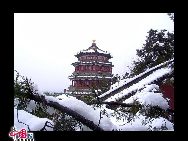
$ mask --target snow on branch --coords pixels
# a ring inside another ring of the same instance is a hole
[[[129,92],[128,93],[131,91],[127,89],[131,89],[132,92],[133,90],[133,86],[135,91],[137,89],[139,89],[134,85],[138,85],[143,86],[138,83],[145,81],[143,82],[147,81],[145,80],[151,81],[150,78],[151,80],[150,75],[154,75],[154,77],[152,77],[153,80],[158,79],[156,78],[161,77],[167,73],[171,72],[170,71],[170,69],[166,68],[164,70],[162,69],[165,65],[169,64],[174,61],[173,59],[168,61],[167,61],[156,66],[152,68],[151,68],[144,72],[132,78],[131,78],[114,89],[111,89],[108,91],[99,96],[100,100],[102,101],[107,100],[107,101],[111,100],[109,101],[114,101],[117,96],[117,94],[120,99],[119,95],[123,96],[122,94],[118,94],[121,92],[125,90]],[[159,69],[159,71],[161,70],[165,72],[162,72],[156,76],[155,77],[154,72],[158,72]],[[148,76],[150,79],[146,79]],[[113,96],[113,100],[112,98]]]
[[[29,98],[37,102],[41,102],[48,106],[52,107],[62,112],[64,112],[71,116],[77,120],[91,129],[95,131],[100,131],[109,130],[107,131],[115,130],[115,126],[114,125],[109,118],[104,115],[103,114],[101,118],[100,115],[100,110],[98,109],[94,110],[93,107],[88,105],[81,101],[76,99],[76,98],[69,96],[62,96],[61,99],[56,98],[52,96],[37,95],[33,95],[31,94]],[[100,120],[100,124],[98,126],[98,124]]]
[[[53,129],[54,123],[50,120],[46,118],[40,118],[27,112],[23,110],[19,110],[15,108],[14,109],[14,126],[15,126],[17,130],[19,130],[23,128],[24,128],[28,131],[53,131]]]

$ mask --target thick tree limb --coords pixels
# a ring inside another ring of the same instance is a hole
[[[95,124],[93,123],[94,122],[87,119],[78,113],[64,106],[63,106],[56,102],[52,101],[47,101],[44,96],[42,96],[30,94],[29,99],[33,100],[37,102],[41,102],[47,105],[48,106],[52,107],[59,110],[59,111],[64,112],[71,116],[82,123],[83,124],[85,125],[94,131],[103,131],[103,129]]]

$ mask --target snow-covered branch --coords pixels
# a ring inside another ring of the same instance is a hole
[[[42,102],[47,105],[54,108],[60,110],[58,111],[64,112],[71,116],[82,123],[88,127],[93,130],[99,131],[103,131],[103,129],[99,126],[97,126],[94,122],[87,119],[82,115],[79,113],[78,113],[71,109],[62,105],[57,102],[51,101],[46,99],[50,96],[30,95],[29,99],[30,97],[30,99],[35,101],[38,102]]]

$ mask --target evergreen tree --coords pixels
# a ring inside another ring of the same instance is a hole
[[[151,29],[148,33],[150,34],[147,37],[146,42],[143,46],[142,49],[137,49],[137,56],[139,57],[137,61],[133,61],[133,67],[131,71],[131,75],[133,76],[143,72],[147,69],[155,66],[159,64],[174,58],[174,33],[167,32],[167,30],[163,30],[159,31]]]
[[[174,13],[167,13],[171,20],[173,20],[174,23]]]

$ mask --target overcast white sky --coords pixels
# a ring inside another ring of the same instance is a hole
[[[132,62],[136,55],[136,49],[140,49],[145,42],[148,32],[151,28],[160,30],[162,29],[166,29],[171,32],[174,31],[174,24],[166,13],[160,13],[162,14],[155,13],[151,14],[147,13],[142,14],[130,13],[14,13],[14,69],[18,71],[22,75],[29,77],[38,87],[39,91],[61,92],[65,89],[67,89],[71,82],[68,78],[74,70],[74,67],[70,64],[78,60],[74,55],[81,50],[86,49],[91,46],[93,38],[95,39],[98,47],[103,50],[108,51],[112,54],[113,58],[110,60],[114,64],[113,73],[121,75],[128,71],[127,67]]]

